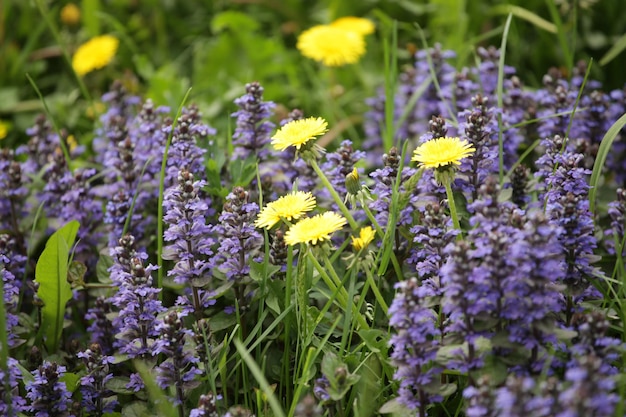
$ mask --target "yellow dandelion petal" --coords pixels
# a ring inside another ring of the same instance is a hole
[[[267,204],[259,214],[255,223],[255,227],[270,229],[283,218],[289,221],[299,219],[305,213],[314,209],[316,205],[316,198],[309,192],[295,191]]]
[[[289,245],[295,245],[302,243],[316,244],[330,239],[331,234],[341,229],[347,222],[345,218],[334,212],[325,212],[325,213],[301,220],[290,228],[285,235],[285,242]]]
[[[332,22],[330,26],[353,32],[358,34],[362,36],[368,35],[373,33],[375,29],[375,25],[372,21],[368,19],[350,16],[346,16],[338,19]]]
[[[63,23],[68,26],[72,26],[77,25],[80,21],[81,16],[81,12],[79,8],[75,3],[69,3],[63,7],[60,12],[60,18]]]
[[[460,165],[462,159],[466,158],[475,152],[475,148],[467,141],[456,137],[444,137],[442,138],[433,139],[422,144],[415,150],[412,159],[425,168],[437,168],[453,164]]]
[[[7,122],[0,120],[0,140],[5,139],[8,134],[10,128],[10,124]]]
[[[375,236],[375,231],[369,226],[361,228],[358,239],[351,235],[353,250],[358,251],[368,246],[373,240]]]
[[[365,52],[365,41],[362,36],[357,33],[345,30],[341,28],[328,25],[317,25],[305,31],[298,37],[297,48],[304,56],[322,63],[327,66],[341,66],[357,62]]]
[[[115,55],[119,44],[119,40],[113,36],[107,35],[103,35],[94,38],[83,44],[78,48],[73,57],[72,62],[72,67],[77,74],[82,76],[90,72],[104,67],[109,64]]]
[[[327,123],[322,117],[310,117],[305,119],[295,120],[286,124],[280,128],[272,138],[271,142],[276,150],[283,151],[291,146],[295,146],[299,150],[301,146],[305,144],[310,140],[327,132]]]

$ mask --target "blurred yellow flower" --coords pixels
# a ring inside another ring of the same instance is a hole
[[[296,245],[300,243],[309,243],[313,245],[330,239],[331,234],[341,229],[346,223],[346,219],[340,215],[334,212],[325,212],[325,213],[301,220],[290,228],[285,235],[285,242],[289,245]]]
[[[331,23],[330,26],[356,33],[363,36],[368,35],[373,33],[375,29],[374,23],[367,19],[349,16],[343,17],[336,20]]]
[[[435,168],[444,167],[450,165],[460,165],[462,159],[466,158],[475,152],[475,148],[467,141],[456,137],[444,137],[430,140],[421,144],[418,148],[414,150],[412,161],[418,162],[419,165],[425,168]]]
[[[276,150],[283,151],[292,146],[299,150],[302,145],[306,144],[309,140],[313,139],[317,136],[324,134],[327,130],[327,122],[322,117],[308,117],[310,118],[295,120],[290,122],[281,127],[272,138],[271,143]]]
[[[74,135],[69,135],[66,140],[67,143],[69,148],[70,152],[72,152],[77,148],[78,144],[78,143]]]
[[[371,226],[366,226],[361,229],[358,239],[351,235],[353,249],[357,252],[366,247],[374,240],[375,233]]]
[[[80,22],[81,14],[80,10],[76,4],[73,3],[69,3],[63,7],[60,12],[60,18],[63,23],[68,26],[72,26],[76,25]]]
[[[255,223],[255,227],[270,229],[283,218],[289,221],[299,219],[304,213],[312,210],[316,205],[316,201],[314,196],[309,192],[295,191],[267,204],[259,214]]]
[[[8,134],[8,132],[10,128],[10,124],[7,122],[0,120],[0,140],[5,139]]]
[[[305,31],[298,37],[297,48],[304,56],[322,63],[327,66],[341,66],[357,62],[365,52],[365,42],[363,37],[358,33],[329,25],[317,25]]]
[[[72,64],[74,71],[79,75],[84,75],[90,72],[104,67],[109,64],[115,55],[119,44],[119,40],[113,36],[107,35],[103,35],[94,38],[83,44],[78,48],[73,57]]]

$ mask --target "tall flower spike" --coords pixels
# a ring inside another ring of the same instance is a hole
[[[208,282],[210,266],[208,260],[213,254],[211,247],[215,242],[211,237],[212,227],[206,224],[205,216],[209,208],[207,202],[200,198],[200,188],[205,185],[203,181],[194,181],[194,175],[189,171],[185,169],[179,171],[177,180],[179,185],[166,190],[164,198],[164,222],[169,226],[164,234],[164,241],[171,242],[166,248],[163,258],[172,260],[177,263],[167,274],[174,277],[174,282],[196,288],[202,287]]]
[[[192,354],[192,351],[186,344],[187,339],[193,336],[193,332],[185,328],[182,322],[183,314],[171,310],[156,327],[157,332],[161,335],[160,339],[155,343],[153,355],[163,354],[166,359],[157,368],[157,375],[156,380],[158,385],[163,389],[170,387],[174,387],[176,391],[176,396],[174,401],[177,405],[184,404],[187,391],[194,388],[201,383],[195,378],[202,373],[197,366],[199,359]]]
[[[19,362],[10,356],[7,361],[7,372],[0,368],[0,415],[7,417],[18,417],[18,413],[26,410],[26,401],[19,394],[19,382],[22,378],[19,366],[18,368]]]
[[[267,102],[263,101],[263,87],[257,82],[246,84],[246,94],[235,100],[235,104],[239,107],[238,111],[231,115],[237,118],[236,127],[233,135],[233,139],[234,150],[232,159],[245,159],[251,156],[256,156],[258,160],[263,161],[268,155],[270,151],[264,148],[270,141],[270,133],[274,128],[274,124],[267,120],[272,114],[272,111],[275,106],[274,102]]]
[[[219,224],[215,227],[220,243],[218,254],[214,259],[215,265],[226,274],[227,279],[233,281],[238,285],[244,287],[248,284],[250,269],[249,262],[254,259],[262,243],[262,237],[255,228],[253,222],[258,212],[258,204],[248,201],[249,195],[242,187],[235,187],[232,192],[228,195],[219,219]],[[239,299],[245,305],[244,299]]]

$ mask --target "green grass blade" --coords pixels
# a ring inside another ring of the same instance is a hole
[[[565,28],[555,1],[553,0],[544,0],[549,10],[552,19],[557,29],[557,36],[560,48],[564,56],[564,63],[567,69],[571,69],[573,66],[573,60],[574,62],[573,54],[568,43],[567,38],[567,32],[568,32]]]
[[[270,386],[267,380],[263,374],[260,368],[240,340],[236,339],[233,341],[239,354],[258,383],[260,388],[265,395],[273,412],[275,417],[285,417],[284,411],[274,394],[273,390]]]
[[[497,89],[496,89],[498,108],[503,110],[503,93],[504,71],[507,44],[511,21],[513,15],[509,14],[506,21],[503,34],[500,50],[498,69]],[[504,150],[503,146],[502,113],[498,112],[497,118],[498,124],[498,142],[499,164],[499,179],[501,186],[504,179]]]
[[[603,66],[607,64],[620,54],[626,49],[626,33],[616,40],[611,47],[599,61],[600,65]]]
[[[70,250],[75,240],[79,225],[78,221],[71,221],[55,232],[49,239],[36,265],[35,280],[39,285],[37,294],[44,304],[41,309],[42,329],[46,336],[45,342],[48,353],[56,353],[62,333],[66,304],[72,297],[71,286],[67,279],[70,256]]]
[[[624,126],[626,126],[626,114],[623,114],[608,130],[604,136],[599,147],[597,155],[594,164],[590,181],[589,201],[590,211],[595,214],[595,203],[598,185],[605,162],[614,141]]]
[[[490,10],[495,14],[499,14],[512,15],[528,22],[541,29],[550,33],[557,34],[558,30],[556,25],[544,19],[538,15],[527,9],[516,5],[497,5]]]

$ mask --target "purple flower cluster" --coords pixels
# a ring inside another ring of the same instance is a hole
[[[2,149],[0,152],[0,229],[5,230],[10,230],[17,235],[20,230],[20,220],[27,215],[25,200],[29,192],[26,187],[27,179],[23,173],[22,166],[18,161],[14,160],[14,151],[7,149]]]
[[[26,257],[19,252],[16,239],[6,234],[0,234],[0,276],[3,287],[3,298],[6,317],[6,322],[7,328],[0,331],[7,331],[9,346],[13,346],[17,340],[17,335],[14,329],[18,324],[18,301],[23,280],[26,263]]]
[[[71,410],[72,394],[68,390],[66,384],[60,381],[66,371],[66,367],[53,362],[45,362],[33,373],[34,379],[26,384],[27,397],[30,403],[26,411],[32,412],[35,417],[75,417]]]
[[[248,193],[241,187],[235,187],[231,193],[226,197],[222,212],[219,217],[219,223],[214,227],[220,244],[217,254],[214,258],[214,264],[220,271],[224,273],[227,279],[235,283],[235,290],[237,299],[242,309],[247,303],[246,299],[250,294],[245,294],[245,288],[250,282],[250,263],[257,255],[263,241],[262,237],[253,224],[259,210],[258,204],[248,201]]]
[[[213,255],[212,246],[215,242],[211,236],[213,232],[212,226],[206,224],[205,216],[210,212],[208,201],[200,197],[200,189],[204,185],[204,181],[194,181],[194,174],[182,168],[178,175],[178,185],[167,189],[164,196],[164,222],[169,226],[164,234],[164,240],[171,243],[164,249],[163,258],[175,261],[174,267],[168,271],[168,276],[172,276],[176,283],[185,285],[186,289],[192,293],[194,299],[191,303],[181,300],[186,305],[200,318],[204,309],[214,301],[210,299],[210,293],[201,290],[211,279],[211,264],[209,260]]]
[[[235,100],[235,104],[239,107],[238,111],[231,115],[236,118],[236,127],[233,136],[234,151],[232,157],[234,159],[246,159],[252,155],[262,161],[269,155],[269,150],[264,148],[270,141],[270,134],[275,127],[273,123],[267,120],[272,115],[272,111],[275,106],[273,102],[267,102],[263,101],[263,88],[258,82],[246,83],[246,94]]]
[[[217,410],[216,402],[216,398],[211,392],[205,395],[201,395],[198,401],[198,407],[191,410],[189,416],[190,417],[218,417],[220,416]]]
[[[175,404],[183,404],[186,397],[186,391],[195,387],[200,383],[195,378],[203,373],[197,366],[199,359],[192,354],[192,350],[186,346],[186,340],[193,337],[193,332],[185,328],[182,321],[185,315],[174,311],[169,311],[162,320],[158,322],[155,330],[160,336],[153,346],[152,355],[164,354],[165,360],[156,368],[157,374],[156,381],[161,388],[174,387],[176,391]]]
[[[18,361],[10,357],[9,356],[7,363],[7,372],[0,368],[0,415],[7,417],[17,417],[19,412],[26,411],[26,401],[20,396],[18,386],[22,376],[18,365]]]
[[[617,199],[614,201],[608,204],[608,213],[611,220],[611,227],[605,231],[605,245],[609,254],[616,254],[617,252],[616,248],[622,247],[622,255],[626,255],[626,245],[624,242],[624,231],[626,216],[626,189],[620,187],[617,191]]]
[[[153,287],[151,273],[157,268],[151,265],[144,267],[143,261],[147,256],[143,253],[136,253],[134,247],[134,238],[130,235],[126,235],[120,239],[119,246],[115,248],[116,254],[115,264],[110,268],[112,282],[119,287],[117,294],[112,298],[111,303],[119,309],[118,315],[113,321],[112,325],[117,331],[117,341],[115,345],[119,348],[119,352],[126,354],[129,358],[142,357],[149,357],[153,351],[152,343],[160,335],[156,328],[157,315],[165,310],[157,297],[161,289]]]
[[[80,389],[82,397],[81,405],[94,416],[101,416],[105,413],[110,413],[114,411],[117,401],[111,398],[112,392],[106,388],[106,383],[114,377],[110,370],[110,365],[114,363],[115,358],[111,356],[107,356],[103,354],[98,344],[92,344],[89,349],[78,353],[77,356],[82,359],[88,373],[80,379],[81,384]]]

